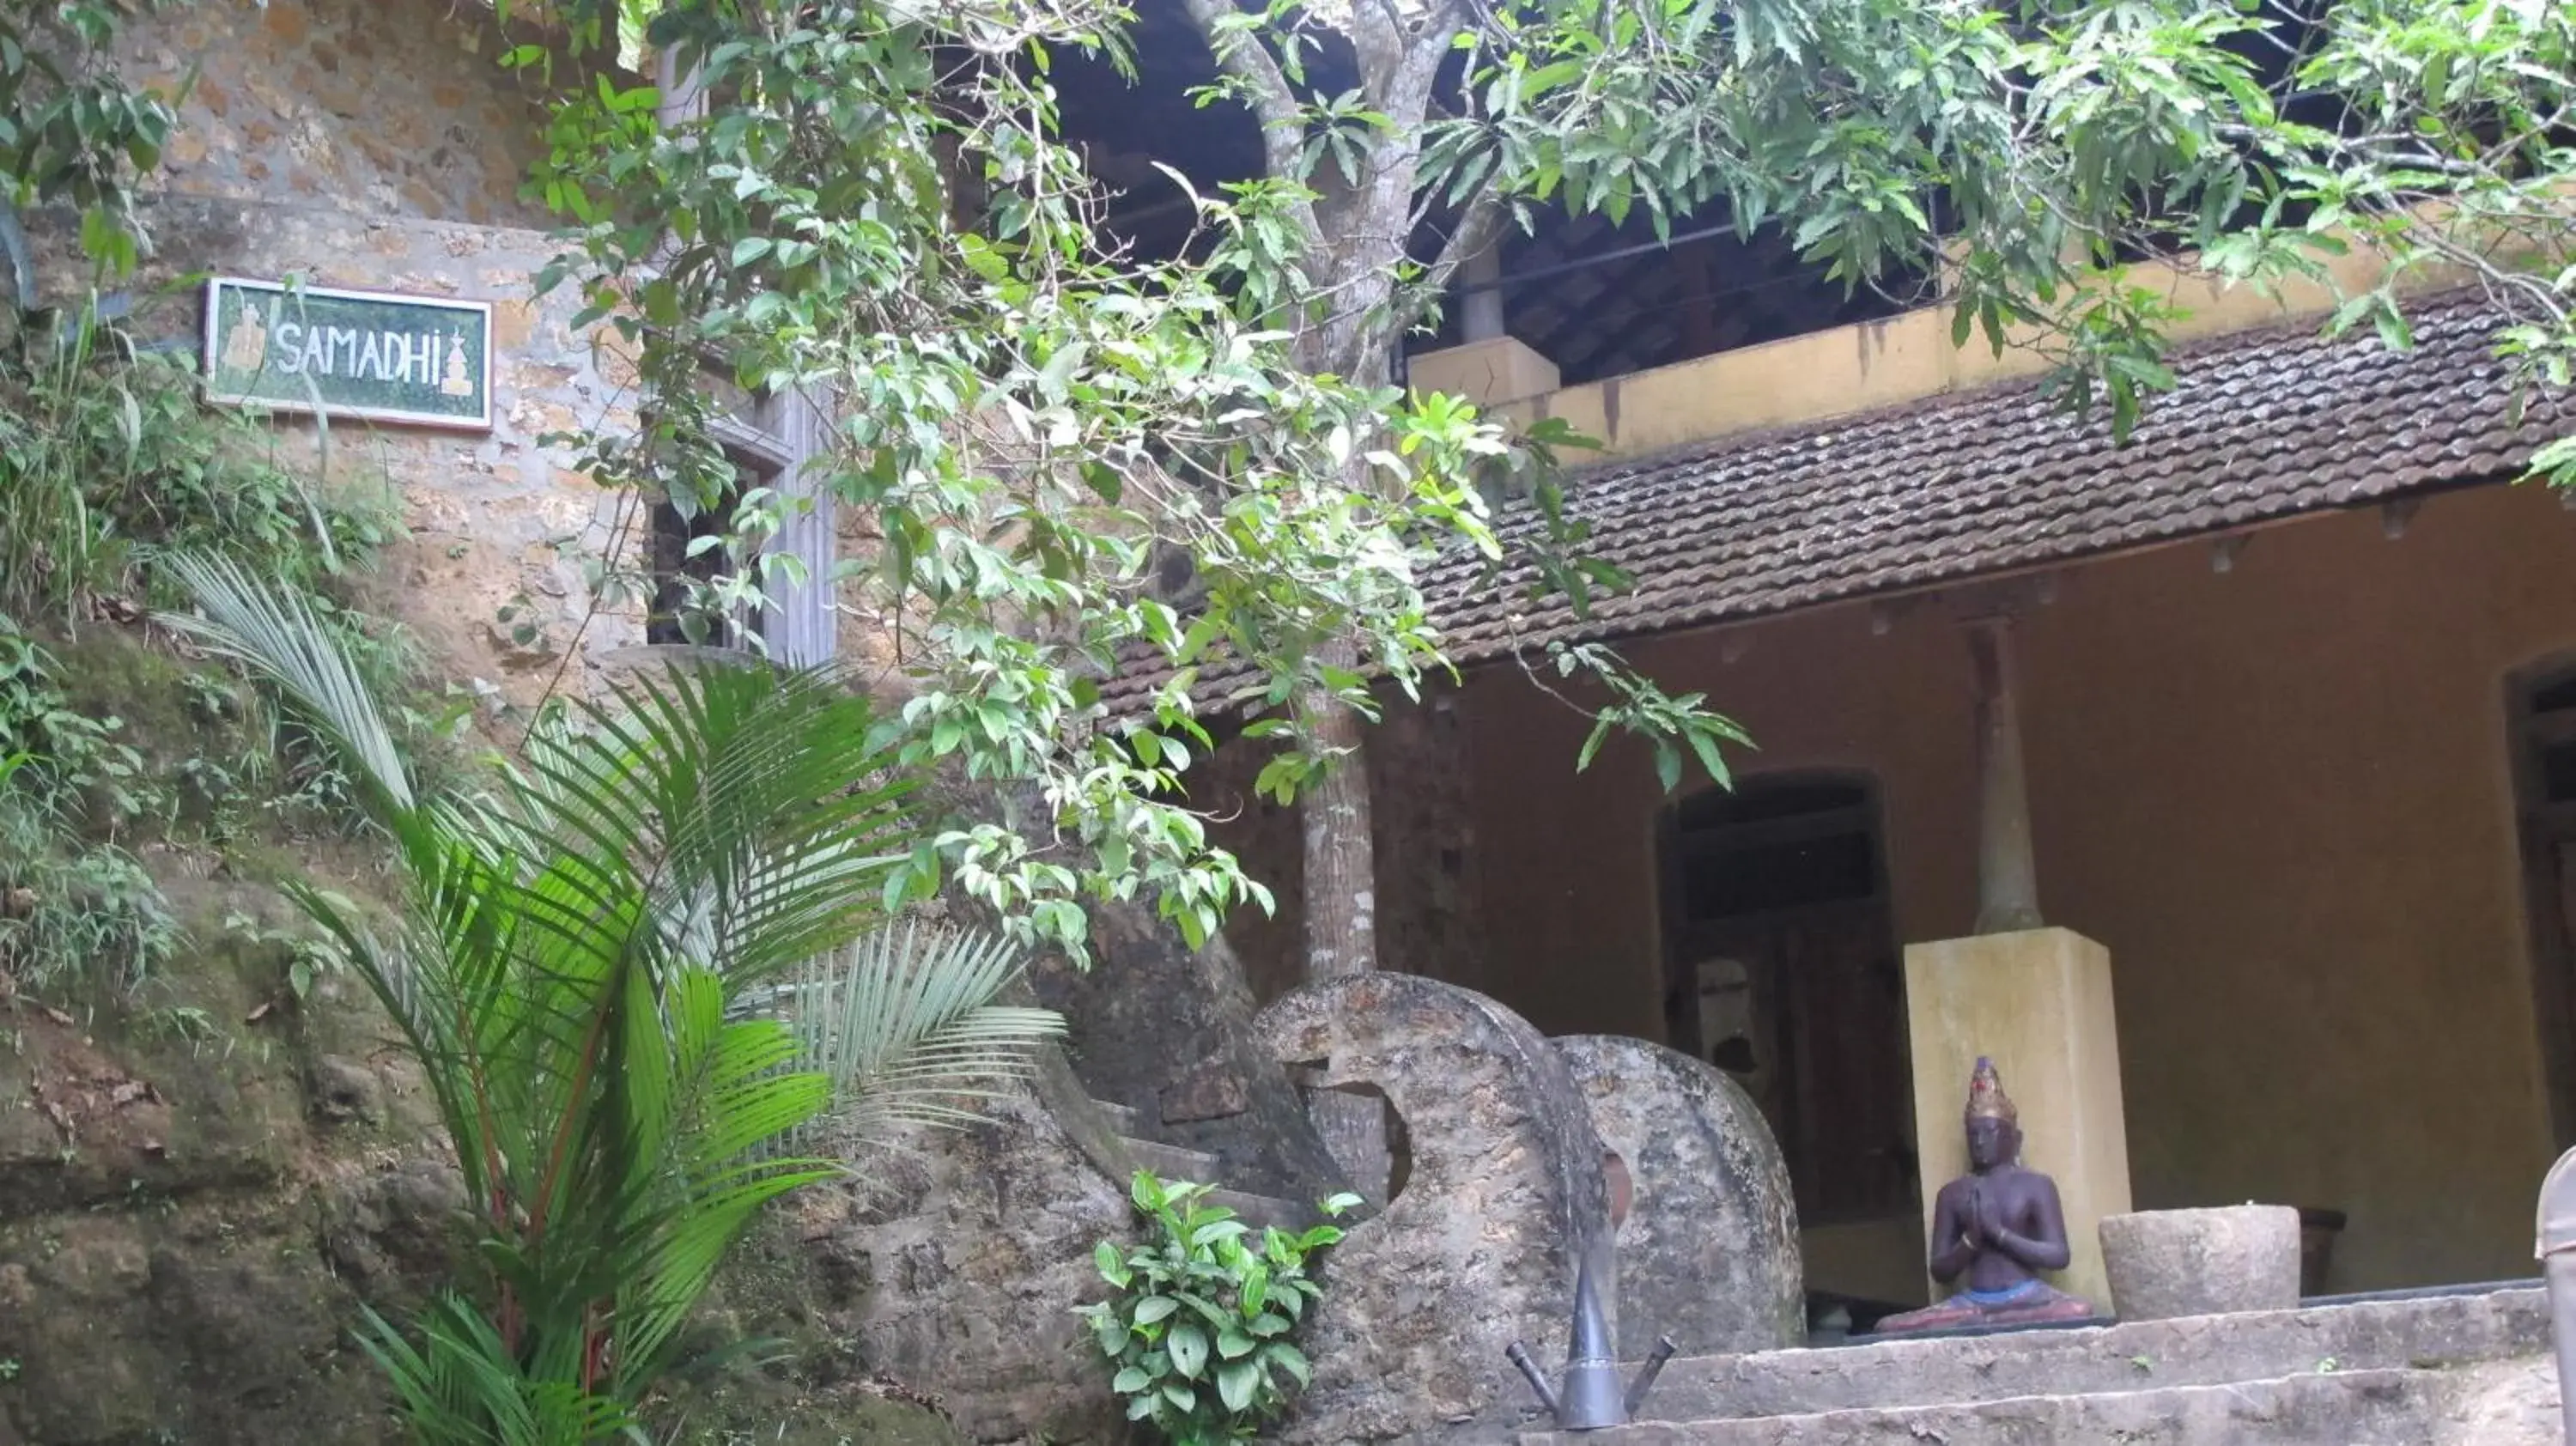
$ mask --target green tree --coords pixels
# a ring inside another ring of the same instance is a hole
[[[17,213],[36,204],[64,203],[78,210],[81,246],[99,269],[115,277],[131,272],[148,238],[139,213],[138,180],[153,171],[176,123],[175,97],[133,90],[118,68],[113,47],[127,17],[174,6],[187,0],[0,0],[0,185],[0,247],[8,252],[17,301],[23,306],[34,303],[34,267]]]
[[[2544,0],[1328,0],[1183,0],[1222,64],[1203,99],[1251,109],[1264,137],[1265,174],[1197,195],[1205,243],[1167,264],[1119,254],[1094,229],[1100,191],[1056,135],[1049,59],[1072,46],[1119,55],[1127,16],[1110,0],[677,0],[589,10],[596,44],[619,32],[690,78],[695,102],[599,83],[563,108],[544,192],[582,228],[564,271],[640,341],[656,419],[644,439],[596,439],[602,474],[712,507],[732,484],[708,433],[707,358],[745,385],[810,393],[840,422],[812,479],[883,539],[853,589],[901,640],[904,758],[1031,785],[1033,809],[939,839],[940,859],[973,894],[1078,948],[1082,892],[1150,893],[1193,939],[1258,890],[1171,797],[1208,737],[1194,719],[1204,693],[1291,742],[1263,783],[1306,802],[1308,968],[1322,974],[1374,965],[1368,792],[1356,759],[1375,681],[1405,691],[1443,663],[1414,570],[1444,547],[1502,556],[1473,479],[1535,476],[1541,515],[1555,518],[1549,435],[1511,440],[1454,399],[1398,395],[1387,363],[1463,262],[1541,206],[1774,227],[1846,285],[1907,286],[1954,309],[1959,342],[2026,334],[2054,352],[2053,388],[2125,429],[2162,385],[2170,300],[2121,278],[2124,259],[2189,251],[2220,276],[2269,287],[2364,245],[2389,264],[2331,323],[2405,340],[2403,287],[2432,273],[2485,281],[2526,380],[2563,381],[2568,353],[2571,13]],[[1721,777],[1733,730],[1697,697],[1670,698],[1604,648],[1527,661],[1597,679],[1601,724],[1649,737],[1668,784],[1692,755]],[[729,602],[753,602],[782,557],[753,558],[793,500],[737,496]],[[1574,599],[1616,582],[1559,526],[1514,570]],[[1092,681],[1144,657],[1177,669],[1144,714],[1110,715]],[[1177,607],[1153,574],[1175,555],[1192,581]]]
[[[340,751],[392,846],[404,892],[402,917],[383,929],[337,897],[306,886],[291,892],[370,984],[423,1069],[460,1167],[489,1288],[443,1294],[408,1331],[373,1316],[362,1343],[389,1375],[419,1441],[574,1446],[629,1431],[639,1405],[684,1355],[684,1327],[729,1246],[765,1202],[840,1170],[837,1161],[791,1150],[839,1141],[834,1121],[948,1117],[954,1093],[1027,1068],[1027,1047],[1061,1028],[1054,1015],[993,1002],[1018,973],[1010,950],[965,941],[881,935],[883,882],[906,855],[912,789],[872,737],[870,707],[828,672],[705,666],[626,684],[531,737],[497,799],[424,796],[408,772],[358,672],[308,608],[230,563],[182,557],[172,564],[202,612],[164,620],[264,679]]]

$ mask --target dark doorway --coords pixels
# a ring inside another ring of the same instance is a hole
[[[2514,679],[2509,698],[2525,897],[2530,921],[2536,1017],[2550,1097],[2553,1126],[2559,1149],[2576,1147],[2576,661],[2563,660]]]
[[[1865,776],[1809,773],[1749,778],[1735,791],[1707,790],[1665,811],[1661,854],[1667,973],[1666,1013],[1672,1045],[1725,1069],[1752,1093],[1778,1138],[1791,1174],[1801,1220],[1813,1224],[1885,1218],[1919,1209],[1902,971],[1888,897],[1876,789]]]
[[[739,499],[754,488],[776,486],[779,468],[766,460],[728,448],[735,473],[733,487],[714,505],[685,512],[666,497],[653,502],[650,520],[650,556],[654,593],[645,624],[648,644],[740,647],[748,634],[761,628],[761,619],[749,609],[711,610],[693,609],[694,585],[712,585],[729,572],[758,566],[756,559],[734,560],[723,545],[734,528]]]

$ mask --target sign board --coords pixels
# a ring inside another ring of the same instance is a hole
[[[443,427],[487,429],[491,426],[490,309],[486,303],[297,286],[219,277],[209,280],[205,310],[205,367],[209,401]]]

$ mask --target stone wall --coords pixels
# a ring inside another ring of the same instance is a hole
[[[543,214],[519,196],[529,166],[543,154],[544,112],[529,86],[494,63],[503,43],[486,0],[202,0],[132,21],[125,34],[122,59],[131,78],[170,93],[195,72],[159,181],[173,194],[324,208],[369,218],[399,216],[480,224],[542,225]]]
[[[610,332],[576,336],[569,323],[580,302],[569,290],[537,300],[533,277],[556,253],[541,211],[519,195],[529,166],[542,154],[545,111],[523,77],[498,67],[499,29],[486,6],[423,0],[204,0],[132,19],[120,55],[131,80],[173,92],[195,71],[145,219],[155,251],[129,286],[141,330],[194,353],[202,325],[202,287],[178,284],[202,273],[492,303],[492,430],[479,432],[279,416],[268,426],[279,458],[329,491],[394,495],[412,535],[388,550],[372,601],[424,641],[434,669],[494,705],[531,706],[552,689],[584,690],[614,653],[644,640],[637,611],[599,606],[586,581],[585,561],[637,548],[643,510],[572,469],[572,454],[541,439],[580,427],[631,428],[635,371]],[[87,281],[62,217],[32,217],[42,290],[65,300]]]
[[[576,336],[569,323],[579,301],[569,291],[533,300],[533,275],[555,252],[549,237],[534,230],[350,213],[272,202],[169,196],[149,210],[160,251],[135,282],[141,328],[193,348],[201,324],[202,288],[165,289],[200,270],[266,279],[297,274],[313,284],[487,301],[493,304],[493,428],[489,433],[280,417],[269,425],[279,456],[332,490],[389,491],[400,499],[412,535],[387,551],[378,603],[416,631],[442,670],[492,701],[528,705],[557,685],[579,690],[612,652],[643,641],[637,613],[594,606],[583,560],[633,546],[640,519],[631,499],[603,491],[542,437],[577,426],[631,427],[633,373],[608,332]],[[59,256],[47,273],[57,284],[79,273]]]

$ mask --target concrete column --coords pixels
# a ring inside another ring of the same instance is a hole
[[[661,96],[656,115],[663,126],[676,126],[701,117],[705,112],[705,98],[699,74],[694,68],[682,71],[677,51],[666,47],[655,56],[656,84]]]
[[[1458,273],[1463,285],[1471,289],[1464,293],[1461,316],[1462,340],[1469,342],[1492,340],[1507,335],[1502,289],[1497,284],[1501,279],[1501,249],[1499,234],[1493,243],[1464,262]]]
[[[1979,935],[2041,928],[2041,924],[2019,712],[2018,662],[2011,616],[1997,615],[1973,620],[1967,625],[1976,678],[1979,790],[1979,908],[1974,927]]]
[[[1963,1117],[1968,1082],[1978,1055],[1991,1057],[2018,1111],[2025,1166],[2054,1178],[2064,1209],[2072,1255],[2069,1266],[2051,1282],[2084,1298],[2106,1315],[2112,1307],[2097,1231],[2100,1219],[2132,1208],[2109,954],[2101,945],[2067,930],[2051,928],[1910,945],[1905,957],[1912,1072],[1926,1237],[1939,1186],[1968,1172]]]

